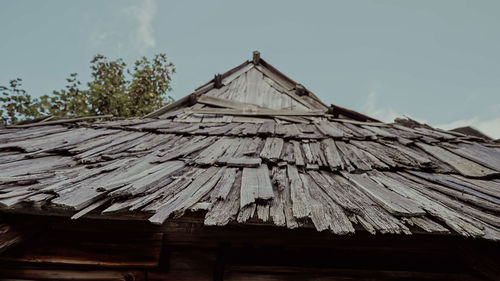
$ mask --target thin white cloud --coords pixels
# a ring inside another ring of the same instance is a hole
[[[383,122],[389,123],[394,121],[395,118],[408,116],[408,117],[424,124],[426,121],[419,118],[412,117],[407,113],[403,114],[391,108],[377,106],[376,98],[377,94],[375,92],[371,92],[366,98],[366,102],[362,105],[361,110],[362,108],[362,113],[379,120]]]
[[[483,120],[477,116],[469,119],[464,119],[455,121],[445,124],[436,125],[436,127],[448,130],[453,129],[459,127],[469,126],[473,127],[477,129],[483,133],[491,137],[496,139],[500,138],[500,118],[495,118],[487,120]]]
[[[89,33],[89,42],[90,46],[100,52],[114,52],[121,56],[125,53],[135,52],[144,53],[149,49],[154,48],[156,44],[155,34],[153,26],[157,8],[155,0],[143,0],[128,4],[120,9],[112,10],[106,18],[95,18],[93,15],[88,17],[89,25],[94,26]]]
[[[136,42],[138,46],[140,51],[143,52],[147,49],[152,48],[156,46],[156,42],[154,34],[153,23],[156,13],[156,4],[154,0],[143,0],[142,5],[136,8],[135,14],[137,19],[137,23],[138,25],[136,33]]]

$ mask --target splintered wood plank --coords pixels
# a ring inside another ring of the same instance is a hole
[[[151,170],[155,165],[149,162],[147,157],[144,161],[137,160],[128,162],[118,161],[112,164],[120,167],[107,173],[94,174],[93,176],[85,175],[83,180],[70,185],[66,184],[66,188],[62,188],[52,187],[52,189],[56,189],[59,196],[51,201],[52,203],[64,208],[75,210],[80,210],[86,207],[96,201],[106,197],[108,193],[119,188],[126,186],[129,182],[149,174]],[[123,164],[123,166],[119,166],[119,162]]]
[[[227,132],[227,135],[234,136],[239,136],[243,135],[242,132],[248,128],[248,123],[238,123],[238,126],[234,127],[231,131]]]
[[[167,161],[167,162],[155,165],[156,166],[151,169],[138,174],[132,179],[126,179],[127,186],[123,187],[111,192],[110,195],[115,196],[125,196],[136,195],[147,192],[149,193],[157,189],[164,183],[168,181],[171,175],[185,167],[185,163],[182,161]]]
[[[135,204],[143,200],[145,198],[141,197],[132,197],[134,198],[127,199],[123,201],[115,201],[106,208],[100,213],[104,214],[110,214],[117,213],[125,211]],[[111,198],[104,198],[107,199],[113,199]],[[90,205],[88,208],[93,205]]]
[[[299,175],[298,171],[296,167],[292,165],[287,165],[287,172],[288,178],[290,182],[290,193],[291,197],[292,205],[293,216],[298,219],[308,218],[311,214],[311,208],[309,203],[307,199],[306,190],[307,187],[305,187]]]
[[[141,209],[146,212],[156,213],[162,207],[170,202],[177,194],[183,190],[205,171],[207,169],[192,167],[188,167],[180,176],[176,178],[172,181],[166,182],[161,188],[154,192],[145,196],[140,200],[131,204],[129,210],[133,211]]]
[[[243,170],[243,174],[241,182],[240,200],[240,204],[241,208],[242,208],[253,203],[257,197],[258,193],[258,183],[256,178],[253,178],[251,174],[253,174],[250,169],[252,168],[246,168],[244,169]]]
[[[260,135],[265,135],[263,136],[273,135],[275,131],[276,123],[277,122],[271,121],[266,121],[268,122],[264,122],[257,132]]]
[[[39,194],[32,195],[22,200],[25,202],[29,204],[35,209],[42,209],[42,207],[48,203],[49,203],[50,200],[56,196],[52,194],[38,193]]]
[[[362,150],[358,150],[357,152],[364,156],[360,157],[364,160],[363,161],[370,165],[373,168],[381,170],[388,170],[389,168],[390,167],[367,151]]]
[[[457,155],[442,148],[437,146],[429,145],[422,143],[416,143],[417,146],[421,148],[428,153],[442,161],[448,164],[457,170],[461,174],[465,176],[472,177],[484,177],[498,174],[499,172],[494,171],[479,164]]]
[[[425,193],[420,193],[426,189],[426,188],[420,184],[409,179],[393,173],[372,173],[372,178],[373,178],[382,183],[388,188],[408,198],[412,198],[416,202],[428,213],[434,217],[442,221],[449,227],[458,233],[464,236],[480,237],[486,234],[479,228],[478,228],[472,220],[457,212],[450,209],[434,199],[429,198]]]
[[[377,135],[378,136],[386,138],[396,139],[397,137],[398,136],[388,131],[383,128],[376,126],[372,126],[362,125],[363,128],[371,131]]]
[[[291,142],[293,146],[293,152],[295,163],[295,165],[300,166],[304,166],[305,164],[304,158],[302,152],[301,146],[299,142],[294,140],[291,141]]]
[[[373,200],[379,204],[390,213],[400,216],[420,216],[425,214],[425,211],[416,203],[411,200],[400,195],[371,180],[367,174],[351,174],[343,173],[344,176],[354,183]]]
[[[236,151],[239,149],[240,145],[244,139],[240,138],[233,138],[232,141],[229,146],[225,151],[223,155],[222,155],[218,158],[217,163],[224,165],[228,159],[233,158],[240,158],[235,156]]]
[[[74,166],[77,163],[69,157],[55,156],[48,156],[39,158],[25,159],[10,163],[0,164],[0,178],[5,178],[37,174],[53,174],[54,170],[61,168]]]
[[[263,148],[260,154],[260,157],[268,161],[275,162],[279,159],[283,146],[284,142],[283,139],[279,138],[267,138]]]
[[[285,142],[279,159],[289,164],[295,164],[294,154],[293,149],[293,144],[290,142]]]
[[[266,203],[258,203],[257,206],[256,210],[257,216],[261,221],[266,222],[269,220],[270,214],[270,205]]]
[[[212,189],[220,178],[222,174],[221,169],[214,167],[210,167],[199,176],[194,179],[190,184],[161,206],[156,213],[156,214],[149,218],[149,221],[155,224],[162,224],[172,213],[177,212],[180,216],[187,209],[193,205]]]
[[[213,143],[217,138],[212,136],[210,137],[197,136],[192,139],[180,147],[173,147],[172,149],[161,155],[162,156],[155,161],[158,162],[164,162],[183,156],[187,155],[194,152],[202,149],[208,146]]]
[[[218,169],[216,174],[211,177],[209,181],[208,181],[197,190],[193,194],[186,197],[181,203],[174,211],[175,217],[179,217],[183,215],[186,210],[190,208],[196,204],[210,192],[217,184],[227,168],[223,167]],[[190,186],[189,187],[185,190],[189,190]]]
[[[228,196],[232,186],[234,185],[236,178],[238,170],[239,169],[233,168],[229,168],[224,170],[224,172],[216,186],[215,186],[213,191],[212,194],[213,199],[221,200],[225,200]]]
[[[320,188],[335,202],[347,210],[354,213],[360,213],[360,207],[350,199],[351,194],[344,192],[345,188],[340,187],[342,183],[335,181],[332,177],[328,177],[317,171],[308,171],[308,173]]]
[[[264,164],[257,168],[244,168],[242,175],[242,181],[240,194],[240,206],[244,207],[251,204],[257,200],[267,200],[272,199],[274,195],[272,189],[269,173],[268,166]]]
[[[490,195],[495,197],[500,198],[500,183],[498,182],[487,180],[480,180],[467,178],[457,175],[441,175],[444,177],[459,184],[468,186],[479,191]]]
[[[1,130],[0,139],[0,143],[4,144],[5,143],[13,142],[22,141],[34,138],[38,138],[49,135],[62,132],[70,130],[69,128],[61,125],[52,125],[54,126],[33,127],[22,129],[15,129],[13,128]]]
[[[133,162],[133,158],[124,158],[106,163],[106,165],[99,166],[90,168],[91,167],[84,167],[80,166],[73,168],[68,169],[61,173],[62,179],[54,183],[54,182],[49,184],[45,187],[39,191],[50,193],[56,193],[62,191],[66,191],[74,186],[80,186],[82,182],[83,182],[89,179],[91,180],[97,176],[103,173],[111,172],[122,167],[127,167]]]
[[[407,157],[394,148],[388,147],[376,142],[370,141],[361,141],[351,140],[350,143],[363,150],[371,154],[391,167],[395,167],[414,168],[419,167],[419,164],[414,160]]]
[[[131,152],[140,152],[147,151],[155,147],[160,146],[167,143],[171,141],[174,136],[174,135],[169,134],[165,135],[164,134],[160,134],[158,135],[153,135],[153,137],[147,141],[139,143],[139,144],[128,150]]]
[[[376,203],[369,197],[352,183],[342,176],[323,171],[321,172],[322,176],[330,182],[331,186],[329,187],[331,191],[325,193],[329,194],[334,201],[336,200],[332,194],[338,195],[337,203],[342,206],[352,204],[358,206],[355,208],[359,211],[354,211],[357,221],[369,232],[375,234],[377,230],[381,233],[389,233],[398,234],[402,232],[409,233],[408,228],[396,218]],[[346,210],[350,210],[347,206]]]
[[[436,130],[432,130],[427,128],[421,127],[415,127],[417,128],[412,128],[416,131],[425,135],[429,136],[433,138],[445,140],[452,140],[457,138],[456,136],[442,132]]]
[[[262,139],[258,138],[241,138],[240,141],[239,147],[237,149],[234,153],[232,157],[234,158],[238,158],[251,157],[251,158],[258,157],[263,146],[262,141]]]
[[[408,171],[408,173],[431,182],[437,183],[435,184],[428,183],[428,186],[440,192],[453,196],[462,200],[486,209],[493,211],[500,212],[500,198],[495,197],[474,189],[446,179],[442,177],[438,174],[435,175],[423,172],[412,171]]]
[[[393,143],[391,144],[387,143],[384,145],[394,148],[402,153],[407,157],[412,159],[418,163],[421,167],[431,167],[433,166],[433,162],[430,157],[424,153],[420,152],[398,143]]]
[[[440,224],[433,221],[428,218],[424,217],[413,217],[408,219],[417,226],[426,231],[430,233],[450,233],[450,231],[446,228],[441,225]]]
[[[94,146],[92,149],[86,150],[74,156],[77,159],[82,159],[93,156],[98,154],[107,152],[114,147],[123,144],[130,142],[143,137],[147,133],[135,132],[124,132],[122,133],[114,134],[110,136],[111,141],[106,144],[102,143],[97,146]]]
[[[488,202],[488,201],[473,197],[474,201],[469,194],[459,192],[448,189],[440,185],[432,183],[407,173],[401,173],[404,179],[408,179],[414,182],[411,186],[427,197],[453,210],[459,214],[468,216],[496,227],[500,227],[500,218],[491,214],[499,212],[498,204]],[[482,228],[481,225],[475,224],[477,226]],[[392,173],[391,176],[395,177]],[[471,204],[463,203],[467,202]]]
[[[197,130],[193,131],[192,134],[201,135],[207,135],[211,136],[220,135],[224,135],[230,131],[234,128],[240,124],[238,123],[230,123],[226,124],[223,124],[219,126],[206,126]]]
[[[237,136],[255,136],[260,125],[261,124],[245,123],[241,123],[241,124],[236,127],[235,127],[230,131],[227,133],[228,135]]]
[[[411,130],[410,131],[406,130],[408,128],[404,127],[400,128],[399,125],[395,124],[392,124],[388,127],[384,127],[384,130],[388,132],[397,136],[399,137],[397,138],[402,138],[410,140],[414,140],[420,137],[421,137],[421,135]]]
[[[259,167],[262,163],[262,162],[261,158],[252,158],[242,157],[240,158],[226,158],[224,162],[229,167]]]
[[[255,203],[248,204],[250,205],[240,207],[239,214],[238,212],[237,220],[239,223],[243,223],[247,221],[253,217],[255,213],[256,207],[256,203]]]
[[[90,139],[96,138],[107,134],[116,133],[113,130],[84,128],[77,128],[73,129],[69,129],[56,133],[28,139],[22,139],[18,141],[11,141],[4,143],[0,143],[0,149],[17,148],[27,152],[34,152],[40,150],[46,150],[44,151],[65,147],[69,147]]]
[[[107,203],[112,199],[110,198],[104,198],[92,204],[78,212],[71,217],[72,220],[77,219],[81,217],[103,205]]]
[[[492,148],[487,147],[477,143],[465,144],[461,143],[457,145],[447,145],[443,147],[455,153],[472,161],[480,164],[500,172],[500,151]]]
[[[302,143],[302,148],[304,152],[305,158],[307,164],[311,164],[315,162],[315,158],[314,157],[311,149],[309,143]]]
[[[301,135],[301,133],[296,124],[286,124],[282,125],[279,125],[277,126],[282,128],[284,132],[284,136],[288,138],[299,138]],[[279,134],[278,131],[278,129],[276,129],[276,133]]]
[[[324,134],[325,135],[336,138],[340,138],[348,136],[344,133],[345,132],[334,126],[331,122],[325,121],[319,121],[321,122],[315,124],[320,132]]]
[[[42,179],[50,178],[56,175],[52,172],[47,172],[42,174],[22,175],[14,176],[0,177],[0,186],[8,184],[15,183],[19,185],[27,185],[31,183],[35,183]]]
[[[444,187],[424,180],[420,178],[407,173],[400,173],[404,177],[403,181],[408,179],[413,182],[408,186],[410,186],[432,200],[449,208],[460,215],[470,216],[470,217],[489,224],[495,227],[500,227],[500,219],[492,213],[498,213],[498,204],[484,204],[488,202],[476,200],[472,205],[477,205],[475,206],[469,206],[472,204],[466,204],[462,201],[471,201],[469,200],[464,200],[470,195],[456,192],[443,191]],[[397,175],[390,174],[393,178]],[[481,226],[475,223],[473,223],[479,227]],[[442,192],[435,192],[440,191]]]
[[[374,131],[368,130],[366,129],[361,126],[358,126],[353,124],[347,123],[343,123],[342,125],[346,127],[355,132],[356,132],[356,134],[360,135],[367,139],[376,139],[376,133],[372,132]]]
[[[231,221],[236,219],[238,212],[240,208],[240,196],[241,176],[241,172],[237,172],[235,179],[231,186],[227,195],[224,199],[219,199],[214,202],[211,209],[207,213],[205,217],[204,224],[207,225],[226,225]],[[218,189],[222,190],[223,188]]]
[[[337,141],[336,144],[337,147],[341,152],[343,156],[346,163],[350,163],[354,165],[358,170],[364,171],[368,171],[372,169],[371,165],[365,161],[364,156],[365,158],[365,154],[362,153],[360,149],[353,146],[347,143],[341,141]]]
[[[283,207],[283,211],[285,216],[287,228],[292,229],[296,228],[300,226],[299,222],[293,214],[293,205],[291,196],[290,183],[287,174],[287,169],[283,168],[277,168],[276,171],[277,175],[273,175],[273,179],[276,183],[278,190],[282,191]]]
[[[233,138],[223,137],[219,139],[214,143],[203,150],[198,156],[195,160],[195,163],[201,165],[211,165],[215,163],[218,159],[228,148],[233,142]]]
[[[122,132],[118,130],[109,130],[112,132],[116,132],[102,136],[85,141],[78,144],[69,149],[68,152],[72,154],[78,154],[86,151],[109,143],[115,139],[117,139],[124,135],[127,135],[131,133],[127,132]]]
[[[343,235],[350,233],[354,233],[354,229],[347,216],[337,204],[326,194],[324,192],[308,174],[300,174],[303,184],[307,186],[309,198],[311,202],[311,218],[317,230],[320,231],[327,229],[336,234]]]
[[[321,147],[325,155],[326,161],[328,165],[332,171],[338,170],[339,168],[343,169],[343,165],[340,154],[339,153],[337,149],[337,147],[333,139],[326,139],[321,142]]]
[[[285,202],[286,198],[284,198],[285,193],[283,189],[286,188],[283,183],[287,182],[286,177],[286,170],[278,167],[272,167],[272,177],[274,197],[270,204],[270,216],[275,225],[280,226],[286,226],[286,217],[284,209],[285,207]]]
[[[296,124],[297,128],[299,129],[300,133],[299,137],[305,139],[321,139],[325,138],[325,135],[320,132],[315,125],[311,124]]]

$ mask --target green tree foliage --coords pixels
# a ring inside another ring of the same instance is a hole
[[[142,116],[159,108],[169,103],[173,100],[167,93],[171,88],[172,74],[176,72],[174,65],[167,61],[166,54],[157,54],[149,61],[145,56],[136,61],[132,69],[128,69],[122,59],[110,60],[106,56],[96,55],[91,62],[91,80],[83,90],[76,73],[72,73],[67,79],[67,84],[64,89],[54,91],[49,95],[44,95],[38,98],[32,97],[22,89],[22,80],[18,78],[10,81],[8,86],[0,86],[0,122],[4,124],[13,124],[25,119],[29,119],[49,115],[61,117],[68,117],[102,115],[110,114],[119,117],[129,117]]]

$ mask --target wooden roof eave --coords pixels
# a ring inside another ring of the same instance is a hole
[[[142,117],[143,118],[155,118],[161,115],[179,108],[180,107],[188,105],[195,103],[198,97],[214,88],[214,83],[210,83],[201,88],[194,92],[178,100],[159,109]]]

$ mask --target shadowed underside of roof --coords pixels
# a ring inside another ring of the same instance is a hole
[[[67,215],[75,219],[85,216],[108,218],[143,218],[157,224],[195,212],[202,213],[204,224],[221,226],[231,223],[259,223],[291,228],[314,227],[319,231],[330,231],[336,234],[349,234],[361,229],[374,233],[395,233],[410,234],[416,231],[435,233],[450,233],[496,240],[500,239],[500,149],[498,145],[479,138],[418,125],[409,127],[399,123],[385,124],[359,113],[337,106],[326,106],[313,94],[278,71],[257,56],[225,74],[217,76],[190,95],[144,118],[86,123],[59,124],[55,122],[0,130],[0,207],[3,212]]]

